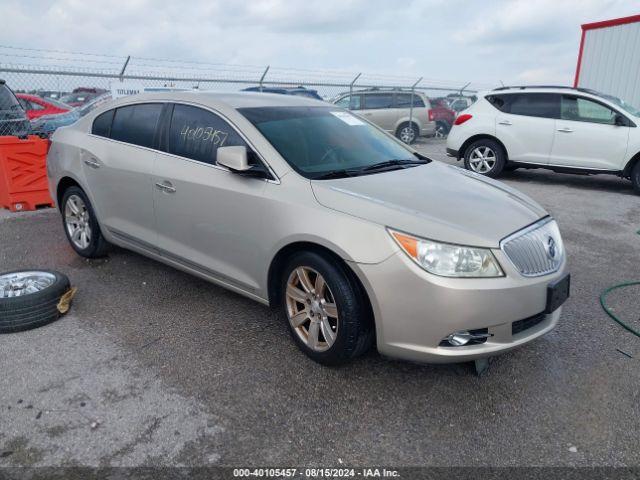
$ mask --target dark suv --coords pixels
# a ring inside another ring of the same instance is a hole
[[[24,111],[18,100],[13,92],[6,84],[4,80],[0,79],[0,136],[26,136],[30,131],[30,124]]]

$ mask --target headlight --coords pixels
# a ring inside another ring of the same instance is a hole
[[[441,276],[450,277],[500,277],[504,274],[497,260],[489,249],[442,243],[416,237],[389,229],[390,234],[405,252],[410,257],[420,266],[430,273]]]

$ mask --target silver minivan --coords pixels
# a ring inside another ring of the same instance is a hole
[[[519,192],[493,180],[424,157],[379,128],[344,109],[302,97],[259,93],[164,92],[123,98],[103,106],[53,135],[47,163],[50,190],[59,205],[65,232],[72,248],[82,257],[93,258],[107,254],[110,243],[125,247],[210,281],[252,299],[280,309],[296,343],[311,358],[325,364],[340,364],[363,352],[375,343],[382,354],[416,361],[451,362],[474,360],[504,352],[541,336],[557,325],[569,287],[565,253],[557,224],[540,205]]]
[[[386,131],[394,135],[405,143],[411,144],[420,136],[431,136],[435,134],[436,125],[431,108],[430,100],[424,93],[398,90],[387,90],[374,89],[370,90],[360,90],[356,92],[341,94],[333,100],[333,104],[355,112]],[[411,107],[413,101],[413,110]]]

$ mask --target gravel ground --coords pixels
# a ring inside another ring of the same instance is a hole
[[[508,173],[502,179],[539,201],[558,219],[564,237],[573,277],[572,292],[559,327],[540,340],[493,360],[486,375],[476,378],[470,365],[420,365],[386,359],[373,352],[342,368],[325,368],[311,362],[295,347],[279,317],[268,308],[136,254],[118,248],[105,260],[88,262],[75,255],[65,241],[58,212],[50,210],[21,215],[0,213],[0,270],[39,266],[67,273],[79,290],[70,313],[58,322],[33,331],[0,336],[0,466],[97,465],[213,465],[330,466],[345,465],[446,466],[640,466],[640,339],[623,330],[602,312],[597,295],[612,283],[640,278],[640,197],[634,196],[629,182],[613,177],[586,177],[531,170]],[[609,303],[638,327],[640,288],[614,292]],[[443,141],[429,140],[417,146],[427,154],[446,162]]]

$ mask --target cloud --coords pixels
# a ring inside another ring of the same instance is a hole
[[[410,77],[425,76],[424,84],[440,85],[437,80],[452,79],[449,83],[460,85],[470,81],[492,85],[500,82],[566,81],[575,66],[581,23],[630,14],[638,7],[634,3],[620,0],[487,0],[475,9],[463,0],[406,0],[402,2],[383,0],[253,0],[249,2],[222,0],[192,0],[188,2],[140,0],[111,0],[107,2],[91,2],[79,0],[3,0],[2,45],[115,55],[120,58],[83,56],[86,67],[117,69],[126,56],[172,59],[184,62],[204,62],[215,64],[256,65],[254,71],[262,71],[265,66],[320,70],[345,70],[347,78],[357,71]],[[0,48],[0,63],[28,64],[40,61],[29,56],[67,57],[63,54],[21,53]],[[318,75],[317,81],[331,79],[329,72]],[[152,62],[138,59],[131,66]]]

